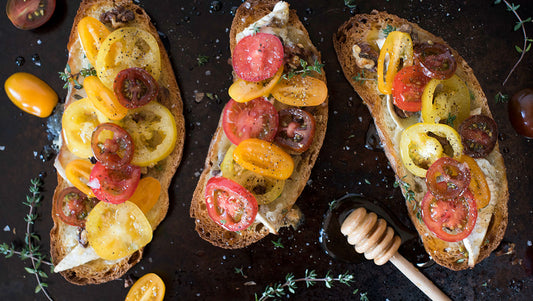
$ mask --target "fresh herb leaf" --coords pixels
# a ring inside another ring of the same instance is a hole
[[[357,6],[355,2],[357,1],[354,0],[344,0],[345,5],[348,7],[354,9],[352,8],[356,8],[356,6]]]
[[[387,37],[391,32],[396,31],[396,27],[393,26],[389,24],[387,24],[385,28],[382,29],[382,31],[385,37]]]
[[[284,246],[281,242],[281,238],[279,238],[278,241],[271,241],[274,245],[276,247],[280,248],[284,248]]]
[[[203,66],[209,62],[209,56],[203,55],[199,55],[197,58],[197,62],[199,66]]]
[[[313,71],[318,73],[321,74],[322,70],[321,70],[324,66],[324,64],[322,64],[317,60],[314,61],[313,65],[309,65],[306,60],[300,59],[300,65],[303,69],[289,71],[288,73],[283,75],[284,80],[285,79],[290,79],[295,76],[299,74],[303,77],[309,76]]]
[[[495,95],[495,99],[496,103],[507,103],[509,100],[509,95],[505,94],[501,93],[503,92],[499,92]]]

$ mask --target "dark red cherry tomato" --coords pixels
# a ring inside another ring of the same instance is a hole
[[[470,191],[466,190],[462,195],[454,199],[438,199],[428,191],[422,201],[421,207],[422,213],[422,218],[428,229],[432,232],[439,238],[445,241],[454,242],[462,240],[468,236],[472,231],[475,225],[477,217],[477,208],[475,200]]]
[[[393,81],[392,94],[394,103],[397,107],[405,111],[413,112],[417,112],[421,110],[421,98],[426,85],[431,79],[424,74],[422,68],[417,65],[413,65],[402,68],[395,76]]]
[[[283,63],[284,51],[281,41],[277,36],[265,33],[257,33],[257,34],[244,37],[237,44],[233,52],[232,62],[234,70],[238,77],[246,81],[255,82],[264,80],[273,77]]]
[[[233,144],[237,145],[242,141],[251,138],[256,138],[272,142],[277,132],[278,126],[278,114],[274,106],[264,98],[261,97],[244,103],[237,102],[232,99],[227,103],[223,111],[223,115],[222,119],[224,132],[228,138]]]
[[[98,203],[97,199],[88,197],[81,191],[74,187],[69,187],[62,190],[54,202],[55,212],[63,222],[70,225],[80,227],[85,227],[85,222],[88,214],[93,207]]]
[[[426,182],[428,190],[437,198],[444,199],[454,199],[463,193],[469,186],[471,178],[470,171],[467,164],[461,163],[449,157],[442,157],[433,163],[429,168],[426,174]]]
[[[533,138],[533,89],[527,88],[515,93],[509,102],[508,109],[509,118],[511,123],[513,127],[517,133],[524,136],[528,138]]]
[[[49,20],[53,13],[56,5],[56,0],[8,0],[6,8],[7,15],[14,26],[20,29],[27,30],[34,29],[41,26]]]
[[[115,124],[111,123],[103,123],[98,125],[92,134],[91,145],[93,153],[97,160],[107,167],[112,168],[118,168],[131,162],[134,152],[134,143],[132,138],[126,130]]]
[[[253,223],[257,214],[258,206],[256,199],[249,191],[237,183],[229,179],[222,177],[214,177],[209,179],[206,186],[205,195],[208,213],[212,220],[225,229],[231,231],[240,231],[245,229]]]
[[[108,168],[99,162],[97,162],[94,166],[91,172],[88,185],[99,200],[115,204],[123,203],[131,197],[137,188],[141,175],[141,168],[137,166],[128,164],[116,169]]]
[[[442,79],[448,79],[454,74],[457,67],[456,60],[448,47],[439,43],[428,44],[428,42],[415,46],[414,51],[415,62],[423,67],[423,71],[425,75],[431,78]]]
[[[472,115],[461,123],[459,127],[459,134],[460,134],[464,149],[464,153],[474,158],[484,158],[494,149],[498,135],[497,126],[494,120],[488,116],[480,115]]]
[[[279,111],[279,129],[275,139],[275,143],[294,152],[301,153],[307,150],[310,146],[314,138],[315,128],[315,120],[313,116],[307,112],[298,108],[290,108]]]
[[[145,105],[157,97],[159,88],[156,81],[149,72],[141,68],[135,67],[121,70],[115,78],[113,85],[114,92],[119,102],[125,107],[131,109],[137,108]]]

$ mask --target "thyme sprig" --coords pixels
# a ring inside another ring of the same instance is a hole
[[[25,270],[29,273],[34,275],[38,284],[35,289],[35,293],[43,292],[48,300],[53,300],[46,290],[48,286],[47,283],[43,282],[41,278],[48,278],[48,276],[41,268],[42,264],[45,264],[53,268],[53,264],[49,261],[45,260],[45,256],[41,254],[39,245],[40,239],[38,235],[33,232],[33,226],[38,217],[36,210],[40,205],[42,198],[41,192],[42,182],[40,178],[35,178],[30,181],[29,193],[23,203],[23,204],[29,207],[29,211],[24,220],[27,222],[24,242],[24,246],[21,250],[17,250],[13,244],[9,245],[5,243],[0,244],[0,251],[7,259],[17,254],[22,260],[31,259],[32,267],[25,267]]]
[[[365,70],[363,69],[362,71],[357,74],[353,77],[351,78],[355,81],[360,84],[364,81],[373,80],[375,80],[375,78],[366,78],[365,75]]]
[[[398,179],[398,180],[394,182],[393,187],[396,188],[400,187],[404,196],[408,202],[412,205],[412,210],[419,221],[422,222],[421,213],[421,211],[418,203],[415,198],[415,193],[411,188],[410,184],[402,180],[406,177],[405,176],[401,179]]]
[[[318,73],[321,74],[321,70],[324,65],[325,64],[322,64],[317,60],[314,61],[313,65],[309,65],[308,62],[303,59],[300,59],[300,66],[303,68],[299,70],[293,70],[283,75],[284,80],[285,79],[290,79],[299,73],[302,77],[309,76],[313,71]]]
[[[304,278],[297,278],[291,273],[286,275],[284,283],[278,283],[267,287],[259,299],[256,293],[255,298],[256,301],[262,301],[266,300],[270,298],[280,298],[287,294],[286,289],[289,293],[294,294],[297,288],[297,282],[305,282],[307,288],[312,286],[319,282],[323,282],[327,288],[331,288],[334,282],[338,282],[350,286],[354,279],[354,275],[347,273],[341,274],[336,277],[332,277],[329,270],[323,278],[318,278],[317,273],[313,270],[306,270]]]
[[[495,99],[496,103],[507,103],[509,99],[509,95],[505,94],[501,93],[503,92],[499,92],[495,95]]]
[[[199,55],[197,58],[197,62],[199,66],[203,66],[209,62],[209,56],[203,55]]]
[[[84,86],[79,83],[78,79],[80,75],[84,77],[91,76],[96,76],[97,74],[96,70],[93,67],[81,69],[78,73],[72,73],[71,68],[67,62],[65,69],[66,72],[58,72],[61,79],[66,82],[63,87],[63,89],[67,89],[69,85],[70,82],[74,83],[74,88],[78,89],[79,90],[83,88],[83,87]]]
[[[393,26],[389,24],[387,24],[385,28],[382,29],[382,31],[385,37],[389,37],[388,36],[391,32],[396,31],[396,27]]]

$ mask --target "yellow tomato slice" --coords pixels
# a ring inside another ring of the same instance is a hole
[[[470,116],[470,95],[466,84],[457,75],[453,75],[451,78],[444,80],[432,79],[425,87],[422,97],[422,110],[421,112],[422,120],[427,123],[446,123],[457,129],[463,121]]]
[[[393,81],[396,74],[402,67],[413,65],[413,45],[411,37],[408,33],[398,31],[394,31],[389,33],[380,51],[377,68],[378,86],[379,91],[384,94],[392,94],[392,89]],[[386,64],[388,58],[388,66]]]
[[[94,76],[90,76],[85,78],[83,83],[89,99],[93,105],[97,109],[108,118],[112,120],[120,120],[126,116],[128,109],[122,106],[111,89],[109,89],[102,83],[98,77]]]
[[[321,104],[326,100],[328,92],[325,82],[319,79],[309,76],[296,75],[288,79],[282,78],[274,87],[271,92],[275,99],[285,104],[295,106],[316,106]]]
[[[241,103],[249,101],[262,96],[268,96],[268,95],[279,80],[283,72],[283,66],[279,68],[279,69],[273,77],[262,81],[256,82],[250,82],[243,80],[239,78],[231,85],[228,91],[229,96],[236,101]]]
[[[490,203],[491,194],[486,178],[483,172],[479,166],[474,159],[466,155],[462,155],[457,161],[467,164],[470,170],[471,180],[469,185],[469,189],[474,196],[478,209],[486,207]]]
[[[89,181],[90,175],[93,165],[90,161],[82,159],[76,159],[69,162],[65,168],[66,176],[69,182],[85,194],[90,197],[94,197],[94,194],[91,189],[87,184]]]
[[[116,76],[121,70],[133,67],[139,67],[144,69],[150,73],[156,81],[159,79],[161,71],[161,64],[159,47],[156,38],[146,31],[135,27],[124,27],[114,31],[108,35],[100,47],[97,57],[96,64],[97,75],[106,87],[112,89],[114,80]]]
[[[83,158],[88,158],[93,156],[91,145],[92,134],[97,125],[108,120],[104,115],[94,108],[90,101],[86,98],[79,100],[71,103],[65,110],[62,117],[63,136],[65,143],[69,150],[77,156]]]
[[[96,61],[97,55],[101,45],[104,40],[110,33],[110,32],[105,25],[95,18],[90,16],[86,16],[80,20],[77,27],[78,35],[85,53],[88,59],[92,66],[96,66]]]
[[[165,293],[165,285],[163,281],[159,276],[154,273],[148,273],[136,281],[129,291],[126,297],[125,301],[159,301],[163,300]]]
[[[149,222],[142,211],[133,203],[128,201],[120,204],[113,204],[101,201],[91,210],[87,218],[86,225],[87,235],[89,243],[93,248],[98,256],[107,260],[116,260],[128,256],[148,244],[152,239],[152,229]]]
[[[291,176],[294,168],[294,163],[290,155],[288,154],[282,149],[272,143],[260,139],[253,138],[242,141],[234,150],[233,157],[234,161],[241,166],[246,169],[267,177],[281,180],[285,180]]]
[[[135,150],[133,158],[131,163],[139,166],[153,166],[159,161],[167,157],[174,149],[177,138],[177,134],[176,123],[172,114],[167,108],[158,102],[153,101],[142,107],[130,110],[126,116],[121,121],[122,126],[131,136],[134,142]]]
[[[23,72],[13,73],[5,82],[4,87],[9,99],[20,109],[30,114],[44,118],[50,116],[58,101],[58,96],[54,90],[46,83],[37,77],[31,74]]]
[[[256,199],[258,204],[266,204],[270,203],[279,197],[284,189],[285,181],[266,177],[248,170],[244,169],[233,160],[233,155],[236,145],[232,145],[227,151],[221,166],[222,175],[236,182],[245,188],[251,193],[253,194]]]
[[[161,191],[161,186],[160,182],[156,179],[152,177],[143,177],[139,182],[134,194],[130,197],[129,201],[137,205],[141,211],[145,214],[156,204],[159,198]]]

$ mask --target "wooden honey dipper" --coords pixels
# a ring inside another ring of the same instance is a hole
[[[392,228],[387,226],[387,222],[384,219],[378,218],[376,214],[372,212],[368,213],[365,208],[361,207],[354,211],[346,218],[342,224],[341,229],[342,234],[346,236],[349,243],[355,246],[355,250],[359,253],[364,253],[365,259],[374,260],[376,265],[382,265],[388,261],[395,265],[402,273],[432,300],[451,300],[437,287],[407,260],[401,255],[397,251],[401,243],[401,239],[395,235]]]

